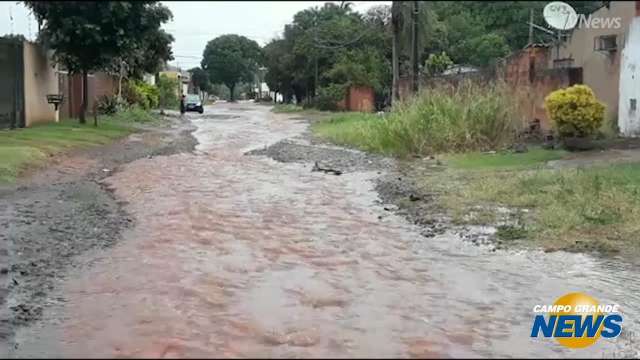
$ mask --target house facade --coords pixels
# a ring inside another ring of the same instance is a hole
[[[610,19],[619,18],[621,27],[617,28],[613,26],[596,26],[579,23],[575,29],[571,31],[566,41],[556,48],[550,48],[551,54],[548,65],[550,68],[581,67],[583,76],[582,82],[592,88],[598,98],[607,105],[606,115],[608,120],[615,121],[618,114],[620,69],[621,63],[621,54],[627,43],[631,22],[638,14],[638,1],[612,1],[591,14],[591,19]]]

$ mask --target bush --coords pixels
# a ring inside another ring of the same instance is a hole
[[[425,90],[409,101],[394,106],[392,112],[383,116],[368,114],[346,114],[338,116],[331,121],[316,124],[314,128],[317,133],[339,144],[356,146],[365,150],[400,156],[423,155],[452,152],[496,150],[512,144],[519,128],[523,125],[515,120],[513,102],[508,89],[502,84],[480,85],[465,80],[457,88],[445,87],[436,87]]]
[[[604,115],[605,105],[596,99],[592,89],[585,85],[575,85],[568,88],[557,90],[549,94],[545,99],[545,108],[556,130],[561,137],[588,137],[596,133],[602,124],[604,119]]]
[[[157,83],[157,87],[159,92],[159,106],[162,108],[177,108],[179,104],[178,91],[180,83],[178,79],[173,79],[163,74],[161,74]]]
[[[127,106],[126,102],[119,99],[117,95],[110,96],[104,95],[99,97],[96,104],[96,108],[99,115],[111,115],[116,113],[126,108]]]
[[[156,108],[159,103],[159,91],[157,87],[141,81],[129,81],[125,87],[124,96],[127,101],[130,105],[138,105],[144,109]]]
[[[338,84],[332,84],[318,89],[318,94],[313,101],[311,105],[319,110],[326,111],[334,111],[338,109],[338,103],[344,99],[345,93],[345,86]]]

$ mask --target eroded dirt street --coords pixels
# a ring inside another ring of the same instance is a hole
[[[380,176],[379,169],[350,169],[340,176],[311,171],[313,162],[280,162],[263,155],[246,153],[287,139],[305,145],[306,122],[270,113],[268,107],[246,104],[216,104],[201,115],[189,115],[197,129],[194,134],[199,143],[195,152],[142,158],[128,164],[102,182],[128,203],[124,209],[135,218],[135,225],[125,231],[115,247],[86,255],[81,266],[53,291],[65,300],[47,307],[39,323],[19,329],[11,356],[172,357],[255,357],[566,356],[638,356],[639,343],[633,337],[639,326],[640,282],[634,265],[577,254],[559,253],[490,251],[464,242],[449,232],[427,239],[420,235],[422,229],[387,211],[379,201],[373,180]],[[581,351],[563,349],[550,340],[530,339],[533,304],[550,304],[559,296],[572,291],[586,292],[602,302],[619,302],[625,314],[622,337],[614,341],[600,340],[595,346]]]

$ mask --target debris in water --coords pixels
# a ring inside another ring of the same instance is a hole
[[[327,173],[332,173],[335,175],[341,175],[343,171],[327,168],[321,168],[318,163],[317,161],[316,161],[311,171],[313,172],[320,171]]]

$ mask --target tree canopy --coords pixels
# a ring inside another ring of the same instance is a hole
[[[303,10],[294,15],[293,22],[285,26],[282,38],[271,41],[264,48],[266,65],[268,69],[265,79],[270,88],[282,93],[285,101],[290,101],[294,94],[298,101],[311,98],[318,90],[331,84],[367,84],[382,89],[388,84],[388,55],[390,55],[390,38],[385,29],[388,22],[388,9],[384,6],[377,6],[364,16],[352,10],[348,2],[340,4],[329,3]]]
[[[254,75],[260,63],[262,63],[262,51],[259,45],[254,41],[243,36],[232,34],[220,36],[208,42],[204,50],[201,66],[208,74],[212,83],[224,84],[229,88],[231,100],[234,101],[234,92],[236,84],[243,81],[248,82],[253,81]]]
[[[390,87],[392,46],[391,25],[391,7],[387,5],[373,6],[363,14],[353,11],[346,1],[340,4],[328,3],[303,10],[295,14],[290,24],[285,25],[281,37],[273,40],[264,47],[266,65],[268,69],[266,80],[270,88],[283,94],[285,101],[290,101],[294,93],[298,100],[313,97],[318,89],[334,84],[361,84],[373,86],[379,96],[386,96]],[[542,11],[547,2],[543,1],[449,1],[421,2],[418,15],[418,32],[419,63],[423,68],[431,55],[440,57],[432,57],[431,66],[435,66],[434,61],[443,59],[440,54],[445,53],[449,61],[441,62],[434,68],[422,70],[428,72],[442,72],[447,65],[462,64],[482,67],[493,64],[496,60],[524,47],[528,42],[529,29],[527,25],[532,9],[536,17],[533,21],[543,27]],[[406,75],[410,69],[412,1],[399,1],[401,32],[399,48],[400,72]],[[602,4],[598,1],[568,1],[580,13],[590,13]],[[549,40],[544,33],[535,32],[533,42],[544,42]],[[316,84],[316,63],[318,75]]]

